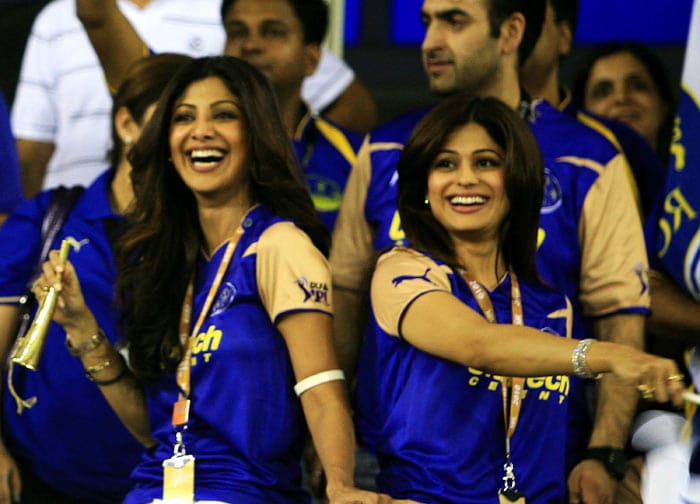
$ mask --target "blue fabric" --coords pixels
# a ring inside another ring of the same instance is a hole
[[[38,403],[18,416],[15,402],[5,385],[3,389],[3,438],[11,453],[20,459],[41,479],[61,492],[97,503],[120,502],[130,485],[129,474],[138,461],[142,451],[141,447],[123,426],[95,384],[87,380],[80,360],[70,355],[64,347],[65,331],[55,323],[51,323],[43,356],[36,372],[15,365],[13,383],[22,398],[37,396]],[[71,236],[83,244],[80,250],[71,252],[69,259],[77,271],[86,302],[110,341],[115,342],[118,334],[118,315],[114,309],[113,294],[116,272],[112,249],[105,226],[122,219],[111,211],[108,198],[111,172],[107,172],[99,178],[81,195],[57,236],[52,248],[58,249],[62,239]],[[46,191],[15,209],[0,230],[0,299],[15,298],[23,293],[39,260],[40,229],[43,217],[50,200],[51,192]]]
[[[282,220],[260,205],[249,213],[247,226],[223,280],[215,306],[201,327],[201,340],[193,351],[194,365],[191,370],[192,406],[188,428],[184,435],[187,450],[195,456],[195,499],[200,500],[217,500],[239,504],[292,503],[310,503],[310,496],[302,489],[301,454],[306,437],[306,427],[300,403],[293,390],[295,380],[285,341],[270,319],[260,295],[256,275],[257,262],[262,260],[257,253],[243,255],[271,225]],[[146,388],[151,429],[157,444],[132,474],[136,486],[125,501],[129,504],[148,502],[162,495],[162,461],[172,456],[174,437],[170,414],[179,392],[173,375],[164,377]],[[193,314],[200,312],[225,250],[222,246],[208,262],[201,259],[197,269]],[[294,243],[286,243],[291,256],[296,258]]]
[[[373,416],[379,428],[377,450],[381,469],[378,479],[379,490],[397,498],[412,499],[425,503],[483,504],[496,501],[497,492],[502,486],[505,434],[500,378],[427,354],[398,337],[385,333],[376,322],[372,314],[373,330],[367,334],[364,345],[373,347],[372,360],[363,362],[363,366],[371,368],[373,381],[358,380],[357,414],[361,417]],[[519,421],[511,446],[519,489],[526,495],[528,502],[559,504],[563,501],[565,489],[564,454],[566,447],[566,416],[569,376],[527,379]],[[544,330],[551,334],[566,335],[566,318],[548,318],[547,314],[567,308],[565,296],[542,286],[520,281],[525,325]],[[499,324],[512,324],[510,276],[490,294]],[[477,312],[482,313],[467,284],[459,274],[451,272],[449,278],[453,295]],[[385,292],[391,293],[392,286],[387,284]]]
[[[639,192],[643,215],[645,218],[649,216],[657,201],[663,186],[666,174],[666,169],[648,142],[633,129],[621,122],[602,117],[584,109],[579,109],[571,102],[564,110],[575,117],[579,114],[590,117],[601,123],[614,134],[632,170]]]
[[[337,216],[348,177],[355,159],[344,154],[338,146],[339,143],[346,144],[356,154],[362,142],[362,136],[358,134],[335,125],[322,117],[307,115],[298,126],[298,131],[294,139],[294,145],[297,156],[301,164],[310,194],[316,209],[328,230],[332,232]],[[326,123],[328,132],[319,128],[320,123]]]
[[[10,127],[9,114],[4,98],[0,91],[0,213],[8,213],[24,200],[20,177],[20,168],[15,146],[15,141]]]
[[[585,199],[599,176],[598,172],[580,167],[562,158],[580,156],[594,161],[604,168],[619,152],[615,146],[597,132],[581,123],[570,115],[559,111],[546,102],[539,102],[530,112],[529,125],[537,140],[544,160],[546,183],[540,225],[546,237],[539,247],[536,258],[539,275],[546,283],[557,287],[572,301],[574,309],[573,337],[580,339],[590,332],[578,301],[581,276],[581,256],[582,250],[578,231]],[[398,177],[396,167],[403,146],[416,124],[430,109],[426,108],[405,115],[373,131],[368,141],[379,146],[371,151],[371,177],[365,205],[365,218],[375,231],[374,249],[378,251],[397,245],[405,245],[406,241],[396,207]],[[581,457],[589,439],[592,422],[584,391],[584,381],[572,376],[569,406],[569,443],[567,467],[571,468]],[[372,452],[377,441],[377,430],[372,428],[373,418],[357,416],[356,420],[362,431],[364,446]],[[366,370],[362,360],[372,360],[370,347],[366,346],[361,349],[358,383],[365,379],[361,376]],[[619,313],[649,313],[646,307],[629,306],[618,310]],[[366,380],[369,384],[374,378],[370,376]],[[387,147],[379,144],[396,145]]]

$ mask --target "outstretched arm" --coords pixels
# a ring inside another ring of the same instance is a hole
[[[130,66],[139,59],[149,54],[148,46],[140,37],[118,7],[116,0],[76,0],[76,12],[99,58],[109,87],[112,92],[118,88],[126,75]]]

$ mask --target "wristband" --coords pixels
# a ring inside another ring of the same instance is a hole
[[[310,389],[322,384],[332,381],[345,380],[344,372],[338,368],[333,370],[323,371],[310,376],[298,382],[294,387],[295,392],[299,398],[302,394]]]

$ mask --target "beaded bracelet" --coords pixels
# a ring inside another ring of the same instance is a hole
[[[98,328],[97,332],[91,336],[84,342],[74,347],[71,343],[67,334],[66,336],[65,345],[70,355],[78,357],[95,350],[106,338],[106,337],[102,330]]]
[[[595,374],[591,370],[586,361],[588,349],[595,340],[590,338],[588,338],[580,341],[573,350],[571,359],[572,361],[574,374],[580,377],[590,379],[598,379],[602,377],[602,373]]]

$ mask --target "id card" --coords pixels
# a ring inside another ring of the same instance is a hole
[[[526,504],[525,496],[516,489],[513,489],[506,490],[501,490],[498,496],[499,500],[499,504]]]
[[[193,504],[194,500],[194,470],[195,460],[192,455],[180,455],[164,460],[162,464],[164,469],[163,478],[163,500],[164,504]]]

